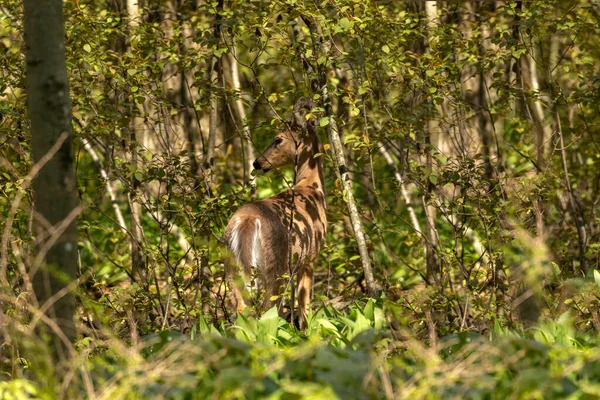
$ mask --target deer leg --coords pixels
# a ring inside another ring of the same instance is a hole
[[[299,275],[298,290],[299,325],[300,329],[306,329],[306,319],[308,315],[311,292],[313,280],[313,265],[312,260],[302,267]]]
[[[280,281],[274,273],[269,273],[264,281],[264,291],[265,289],[264,297],[262,305],[262,309],[266,311],[273,307],[273,305],[278,305],[278,312],[280,312],[279,305],[281,301],[280,290]]]
[[[231,299],[233,307],[240,313],[246,308],[246,304],[243,297],[242,291],[240,288],[242,279],[241,278],[239,269],[229,262],[225,262],[226,281],[231,293]]]
[[[242,313],[247,306],[243,298],[243,296],[241,291],[235,284],[231,286],[230,285],[230,289],[232,294],[232,300],[234,308],[240,313]]]

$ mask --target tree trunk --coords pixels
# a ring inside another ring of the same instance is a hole
[[[213,88],[210,95],[210,116],[209,133],[207,147],[203,165],[206,170],[211,170],[214,160],[219,114],[219,100],[216,93],[216,87],[219,81],[219,69],[220,65],[219,60],[215,55],[212,55],[210,63],[210,81]],[[208,178],[212,180],[209,173]]]
[[[422,198],[426,222],[426,226],[423,232],[426,244],[425,250],[426,268],[426,275],[429,284],[434,284],[438,287],[441,287],[442,281],[442,267],[437,253],[438,249],[439,238],[436,226],[436,207],[432,204],[434,188],[432,182],[427,182],[426,186],[426,190]],[[432,154],[433,148],[437,148],[443,154],[449,155],[452,154],[448,141],[448,135],[441,134],[440,122],[431,117],[427,124],[427,134],[425,135],[426,149],[426,165],[429,171],[433,173],[433,161]],[[433,1],[424,1],[425,8],[427,16],[428,40],[427,53],[431,50],[430,44],[434,37],[433,33],[439,24],[437,2]],[[441,110],[441,106],[435,106],[440,117],[444,114]]]
[[[402,196],[406,205],[412,225],[412,227],[417,234],[421,237],[424,236],[419,222],[414,209],[412,206],[410,197],[403,178],[398,168],[386,147],[385,143],[378,142],[376,146],[386,161],[388,165],[393,171],[396,179],[400,188]],[[425,253],[427,253],[427,247],[425,247]]]
[[[346,166],[344,150],[341,139],[339,135],[337,124],[334,118],[333,112],[328,112],[329,123],[328,128],[328,134],[334,155],[335,166],[340,175],[340,179],[345,193],[345,199],[348,209],[363,268],[368,295],[372,297],[376,296],[376,288],[370,258],[360,215],[354,197],[352,182],[349,178],[348,170]],[[323,96],[324,100],[328,100],[329,96],[326,90],[326,86],[324,86],[324,91]]]
[[[243,145],[245,164],[244,170],[245,174],[244,179],[250,186],[253,200],[255,200],[256,194],[256,185],[254,177],[252,174],[253,164],[255,158],[254,147],[252,140],[251,133],[248,123],[245,110],[242,99],[242,94],[243,94],[239,77],[238,62],[236,55],[233,53],[229,53],[229,61],[232,85],[235,92],[234,104],[234,108],[237,114],[238,122],[242,124],[242,136],[241,140]],[[235,42],[233,42],[233,49],[235,49]]]
[[[40,170],[33,182],[33,196],[35,207],[36,233],[38,243],[36,259],[43,258],[43,264],[36,273],[34,264],[31,271],[35,296],[41,307],[48,306],[44,314],[54,320],[62,332],[55,332],[51,335],[52,349],[58,360],[68,359],[65,340],[72,341],[76,334],[74,322],[75,308],[75,299],[72,293],[66,289],[67,285],[77,280],[77,270],[78,254],[77,250],[78,236],[76,217],[78,212],[76,178],[73,166],[73,155],[71,137],[71,106],[65,56],[64,26],[61,0],[47,0],[42,5],[36,0],[24,0],[24,18],[26,53],[26,73],[28,100],[28,114],[31,125],[31,143],[34,163],[40,163],[51,157]],[[63,141],[52,155],[51,150],[59,141]]]
[[[221,69],[221,63],[217,55],[213,54],[210,59],[209,66],[209,77],[211,86],[210,103],[210,112],[209,133],[206,152],[204,156],[203,165],[207,170],[211,170],[213,165],[219,125],[220,123],[220,107],[219,97],[216,93],[220,83]],[[216,12],[213,24],[213,33],[215,41],[221,41],[221,29],[220,31],[221,17],[221,13],[223,9],[223,0],[218,0],[216,7]],[[212,172],[207,175],[207,180],[212,181]]]
[[[131,242],[130,248],[131,252],[132,270],[131,274],[134,280],[138,280],[142,285],[147,285],[147,272],[144,258],[143,245],[144,232],[142,225],[142,207],[136,196],[139,193],[141,184],[134,174],[132,174],[130,183],[132,188],[131,192],[128,196],[131,213],[131,234],[130,238]],[[129,147],[131,159],[131,165],[140,167],[137,153],[138,149],[137,140],[143,140],[145,135],[143,118],[140,116],[133,118],[129,138]],[[139,23],[140,18],[139,5],[138,1],[134,0],[127,0],[128,25],[131,32],[135,31]],[[138,104],[137,108],[141,115],[143,115],[143,108]],[[133,107],[131,107],[131,114],[133,114]]]
[[[349,171],[347,167],[344,149],[333,110],[331,96],[328,91],[327,86],[327,72],[322,65],[318,70],[318,74],[317,79],[312,80],[313,89],[320,87],[322,102],[325,108],[325,114],[328,119],[327,131],[333,154],[334,163],[342,186],[345,194],[344,199],[348,208],[349,214],[358,248],[366,284],[368,296],[376,297],[376,289],[373,271],[367,245],[364,229],[362,225],[361,217],[355,199],[352,184],[352,180],[349,175]],[[325,39],[319,27],[306,18],[302,19],[311,32],[313,40],[317,42],[320,51],[323,56],[327,56],[331,47],[331,42]],[[313,68],[308,68],[306,72],[310,73]],[[317,85],[320,80],[321,85]]]

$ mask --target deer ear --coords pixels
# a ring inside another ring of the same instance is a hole
[[[316,124],[315,118],[310,118],[307,122],[306,115],[317,105],[314,102],[303,97],[301,97],[296,103],[294,107],[294,120],[297,126],[305,128],[309,130],[313,130],[315,128]]]

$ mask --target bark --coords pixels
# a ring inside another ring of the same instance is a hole
[[[139,2],[141,0],[126,0],[126,4],[128,16],[128,21],[130,28],[133,28],[138,26],[140,21]]]
[[[125,220],[118,203],[115,192],[108,176],[107,172],[102,165],[100,158],[95,150],[89,141],[85,140],[84,143],[84,147],[92,159],[97,165],[99,169],[101,177],[105,184],[106,188],[108,194],[120,229],[128,236]]]
[[[426,275],[429,284],[441,285],[442,277],[442,270],[439,258],[437,253],[439,238],[436,226],[436,207],[432,204],[433,198],[433,184],[428,182],[422,199],[426,221],[426,226],[424,231],[426,246],[425,256],[426,262]],[[425,161],[429,171],[433,171],[433,159],[431,153],[434,146],[443,154],[450,155],[450,150],[447,138],[446,140],[447,135],[440,134],[439,123],[435,119],[431,119],[427,125],[427,134],[425,135],[426,149],[426,159]],[[425,8],[427,16],[428,38],[428,47],[427,51],[431,51],[431,44],[433,37],[432,33],[436,29],[440,22],[437,14],[437,2],[433,1],[425,1]],[[436,106],[439,115],[443,115],[440,111],[440,107]],[[435,141],[432,147],[432,136]]]
[[[466,71],[469,75],[464,78],[471,83],[472,90],[471,91],[472,95],[467,97],[468,102],[474,105],[475,119],[474,124],[466,129],[467,137],[472,139],[471,148],[464,152],[471,156],[474,153],[482,152],[484,156],[483,161],[485,168],[487,178],[492,180],[496,173],[493,160],[497,161],[500,149],[497,144],[496,134],[494,128],[494,122],[489,111],[489,104],[494,103],[495,99],[495,95],[488,89],[491,85],[490,76],[494,71],[486,71],[484,65],[481,64],[471,71]],[[485,59],[486,52],[499,50],[490,38],[493,37],[492,31],[481,14],[488,5],[474,2],[470,13],[476,18],[476,27],[479,32],[477,53],[478,59]],[[471,79],[467,78],[471,75]]]
[[[407,207],[408,212],[410,217],[413,229],[421,236],[423,235],[420,225],[413,207],[412,208],[410,197],[403,178],[394,161],[386,147],[383,143],[377,143],[377,147],[379,151],[382,155],[386,161],[389,167],[393,169],[395,177],[400,187],[403,198]]]
[[[242,141],[243,145],[245,162],[244,171],[244,176],[245,180],[251,187],[253,200],[256,195],[256,186],[255,179],[252,173],[255,156],[250,129],[247,120],[246,112],[242,100],[242,94],[243,94],[239,77],[238,62],[235,53],[229,53],[229,61],[232,85],[236,95],[234,102],[234,109],[236,112],[238,120],[242,125]],[[235,49],[235,42],[232,48]]]
[[[217,125],[219,117],[219,103],[216,91],[216,87],[219,81],[218,76],[219,61],[217,57],[213,55],[210,62],[210,81],[213,89],[210,95],[210,114],[209,133],[206,152],[203,163],[205,168],[209,170],[212,168],[216,144],[217,130]]]
[[[519,56],[519,58],[514,58],[513,61],[512,70],[514,73],[516,89],[520,95],[516,96],[513,109],[515,118],[524,117],[526,108],[526,103],[525,99],[522,69],[522,60],[523,56]],[[515,13],[512,29],[512,39],[517,43],[521,40],[519,27],[520,21],[519,13]],[[521,12],[522,2],[519,1],[517,4],[517,10]],[[512,79],[508,80],[512,82]]]
[[[143,250],[143,243],[144,233],[142,225],[142,209],[141,205],[136,197],[139,192],[141,184],[134,174],[131,175],[131,191],[128,196],[131,213],[131,230],[130,241],[132,269],[132,277],[145,284],[147,280],[147,272],[145,266]],[[132,124],[129,137],[129,149],[132,165],[136,166],[136,169],[140,167],[137,153],[138,147],[137,140],[144,140],[145,135],[144,122],[141,116],[137,116],[132,119]],[[139,10],[139,5],[137,0],[127,0],[128,24],[130,31],[134,31],[139,24],[140,15]],[[144,111],[142,106],[138,104],[137,109],[142,116]],[[130,110],[133,111],[133,106]]]
[[[552,128],[551,123],[548,123],[549,119],[544,110],[543,99],[545,96],[541,89],[541,85],[538,75],[536,62],[530,54],[521,59],[526,63],[530,87],[538,95],[531,102],[532,116],[536,132],[536,144],[537,154],[536,159],[538,167],[543,170],[545,166],[545,159],[546,155],[549,151],[550,142],[550,138],[552,134]]]
[[[132,275],[134,279],[139,279],[142,284],[147,284],[147,273],[144,258],[143,245],[144,233],[142,225],[142,207],[140,201],[137,196],[141,188],[141,183],[137,178],[135,173],[131,175],[131,191],[128,195],[129,203],[131,211],[131,243]],[[132,165],[139,167],[137,151],[137,144],[135,131],[131,131],[129,140],[131,160]]]
[[[325,85],[322,94],[324,101],[328,104],[327,113],[329,119],[328,132],[329,139],[334,155],[335,166],[344,190],[345,198],[353,228],[356,242],[358,247],[366,283],[368,295],[372,297],[376,296],[376,289],[372,267],[360,214],[354,198],[352,183],[349,177],[345,159],[344,150],[335,119],[331,107],[328,103],[329,99],[329,95]]]
[[[557,133],[559,137],[561,159],[563,167],[569,200],[569,204],[571,208],[571,212],[576,225],[578,237],[579,251],[579,259],[580,263],[578,272],[583,273],[583,275],[587,275],[589,268],[585,254],[587,250],[588,236],[581,210],[575,198],[570,181],[566,155],[566,150],[564,142],[561,122],[557,107],[554,104],[554,111],[557,124]]]
[[[426,223],[426,227],[423,231],[426,245],[425,249],[426,271],[427,283],[432,284],[441,285],[442,279],[442,269],[437,252],[439,243],[436,222],[437,209],[433,204],[434,192],[434,188],[431,182],[427,182],[425,192],[422,198]],[[429,171],[433,171],[433,166],[431,154],[431,143],[427,135],[428,147],[426,161],[426,165]]]
[[[31,270],[34,291],[38,302],[43,308],[47,307],[45,315],[55,322],[60,331],[51,336],[51,347],[57,359],[63,360],[69,357],[63,340],[72,341],[76,334],[74,322],[75,308],[75,299],[71,291],[65,289],[69,283],[77,280],[78,254],[77,250],[78,236],[76,220],[77,208],[77,193],[71,137],[71,106],[65,56],[64,25],[61,0],[47,0],[42,8],[36,0],[24,0],[24,18],[26,53],[26,72],[28,100],[28,114],[31,126],[33,162],[40,163],[60,139],[65,141],[39,171],[33,182],[33,195],[36,216],[37,256],[43,258],[43,264],[37,272]],[[56,296],[61,291],[66,293]]]
[[[217,138],[220,112],[219,98],[217,94],[217,90],[219,86],[221,70],[221,63],[218,57],[214,53],[211,57],[210,62],[209,77],[211,86],[210,103],[210,111],[209,134],[206,152],[203,163],[204,167],[208,170],[212,168]],[[219,0],[216,6],[217,10],[213,26],[213,33],[215,40],[219,41],[221,33],[220,28],[221,19],[220,14],[223,7],[223,1]],[[210,172],[206,178],[211,179]]]
[[[317,79],[311,79],[311,85],[314,89],[319,88],[323,104],[325,107],[325,114],[329,122],[327,126],[328,135],[332,150],[335,167],[344,191],[344,199],[347,205],[359,252],[367,289],[368,296],[376,297],[376,288],[374,276],[361,217],[354,196],[352,184],[347,166],[344,148],[339,132],[332,105],[332,100],[327,88],[327,71],[321,66],[319,69]],[[313,41],[317,42],[322,55],[327,55],[331,46],[330,42],[324,39],[319,27],[312,23],[310,20],[303,18],[311,33]],[[305,68],[308,73],[312,72],[312,68],[309,63],[304,63]]]
[[[535,143],[536,149],[536,163],[537,173],[543,172],[546,166],[546,159],[550,151],[550,143],[553,132],[553,125],[557,125],[558,121],[553,121],[553,116],[549,113],[545,113],[545,108],[551,106],[552,102],[548,94],[543,89],[544,86],[548,86],[549,78],[546,74],[547,70],[543,65],[543,59],[540,55],[534,59],[535,54],[528,54],[521,57],[519,73],[520,72],[523,80],[527,81],[534,94],[527,105],[530,116],[533,121],[534,130],[536,135]],[[546,232],[544,217],[546,206],[541,198],[533,198],[533,210],[535,218],[536,230],[537,236],[543,237]],[[536,44],[529,50],[536,53]],[[538,72],[538,66],[542,69]],[[538,61],[542,63],[539,66]]]
[[[544,157],[543,144],[547,133],[539,121],[539,113],[542,109],[533,112],[529,112],[530,108],[527,103],[525,92],[526,85],[525,80],[531,71],[529,67],[529,56],[525,55],[521,55],[520,57],[513,60],[512,71],[513,71],[516,88],[520,94],[516,96],[513,109],[513,113],[516,118],[526,119],[531,118],[534,123],[534,129],[536,136],[536,159],[535,166],[540,173],[544,166]],[[544,204],[540,198],[534,198],[532,201],[535,220],[536,232],[537,236],[544,236],[545,232],[544,213]],[[512,37],[516,42],[521,40],[521,34],[519,29],[520,19],[518,12],[514,17],[512,32]],[[523,6],[522,2],[517,2],[517,10],[521,11]],[[535,77],[535,85],[539,90],[539,83]],[[533,106],[537,109],[539,107]]]

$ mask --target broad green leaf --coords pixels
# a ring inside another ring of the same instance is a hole
[[[263,330],[263,332],[272,338],[276,338],[278,329],[279,317],[277,309],[277,306],[273,306],[273,307],[263,314],[259,321],[260,325]]]
[[[321,318],[316,321],[322,326],[322,327],[332,331],[338,331],[337,327],[327,319],[325,318]]]
[[[600,272],[597,271],[599,270],[594,269],[593,272],[594,280],[596,284],[596,285],[600,286]]]
[[[374,312],[375,304],[373,299],[369,299],[363,310],[365,317],[371,321],[374,321]]]
[[[351,29],[353,27],[354,23],[347,18],[345,17],[343,18],[341,18],[338,25],[344,31]]]

